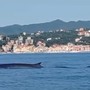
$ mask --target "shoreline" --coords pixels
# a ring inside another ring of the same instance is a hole
[[[61,51],[57,52],[0,52],[0,54],[55,54],[53,53],[58,54],[61,53],[59,54],[64,53],[62,54],[67,53],[90,53],[90,51]]]

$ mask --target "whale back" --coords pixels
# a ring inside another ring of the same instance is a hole
[[[41,62],[33,64],[23,63],[10,63],[4,64],[0,64],[0,68],[8,69],[12,69],[17,68],[15,69],[24,68],[42,68],[44,66],[41,66]]]

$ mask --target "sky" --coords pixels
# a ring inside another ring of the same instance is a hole
[[[69,21],[76,21],[81,20],[85,21],[90,20],[90,0],[0,0],[0,27],[6,26],[9,25],[17,24],[24,25],[39,23],[42,23],[52,21],[58,19],[68,22]]]

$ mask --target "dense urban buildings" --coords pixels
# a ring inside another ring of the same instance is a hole
[[[16,53],[52,53],[67,52],[90,52],[90,30],[87,30],[83,28],[79,28],[81,29],[77,29],[73,32],[68,30],[67,31],[62,29],[54,31],[45,32],[41,31],[35,32],[37,33],[32,33],[28,35],[26,32],[24,32],[21,34],[15,37],[13,36],[11,37],[7,36],[5,37],[4,35],[0,35],[0,41],[2,42],[0,48],[0,52],[9,53],[7,52]],[[70,34],[71,32],[72,36]]]

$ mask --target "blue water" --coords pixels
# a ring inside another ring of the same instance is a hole
[[[0,69],[0,90],[90,90],[90,67],[86,67],[89,66],[90,66],[90,53],[65,53],[61,54],[62,53],[58,54],[0,54],[0,63],[12,63],[16,62],[29,63],[33,63],[42,62],[42,64],[44,67],[45,68],[37,69]]]

